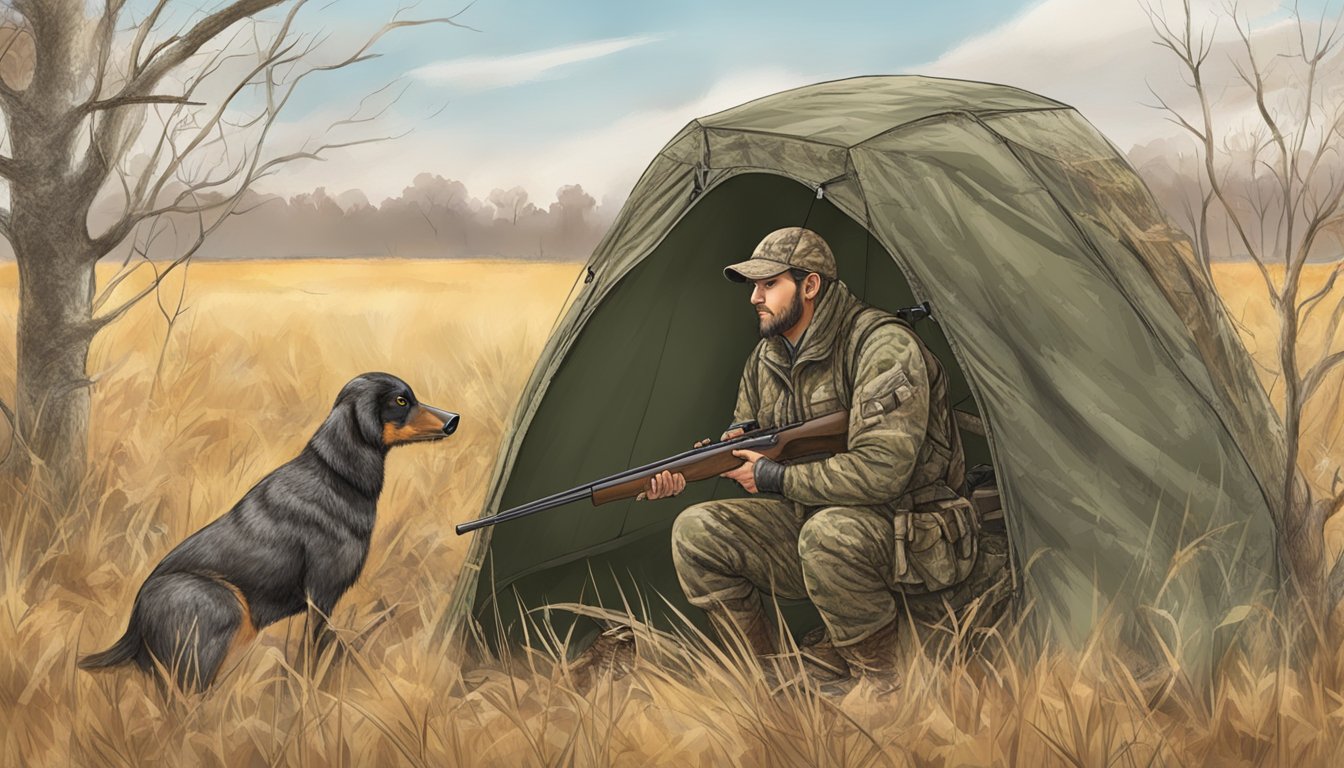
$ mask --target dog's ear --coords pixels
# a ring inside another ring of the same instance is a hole
[[[354,400],[352,404],[357,421],[359,433],[366,442],[372,445],[383,446],[383,441],[381,420],[379,416],[379,406],[375,392],[362,392]]]
[[[339,414],[346,423],[352,437],[372,445],[382,446],[382,427],[378,414],[378,406],[375,393],[363,388],[347,387],[339,394],[333,411]]]

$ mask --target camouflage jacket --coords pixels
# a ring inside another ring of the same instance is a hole
[[[893,513],[933,500],[955,497],[963,485],[964,461],[960,439],[947,399],[947,380],[940,363],[909,326],[887,313],[865,305],[853,296],[843,282],[834,282],[827,288],[792,360],[787,343],[781,336],[762,340],[747,360],[734,413],[735,423],[754,419],[767,428],[849,408],[849,450],[820,461],[788,465],[783,471],[782,496],[807,507],[838,506],[888,506]]]

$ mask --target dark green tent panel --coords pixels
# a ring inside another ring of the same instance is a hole
[[[1175,616],[1188,648],[1206,644],[1226,610],[1275,586],[1272,519],[1283,470],[1282,430],[1208,281],[1122,157],[1075,112],[1063,105],[1005,86],[914,77],[873,77],[826,83],[774,95],[691,123],[655,158],[589,263],[591,277],[548,343],[524,392],[497,464],[484,515],[685,449],[696,438],[716,434],[729,418],[742,365],[757,336],[744,289],[721,279],[721,266],[744,257],[767,231],[800,224],[821,232],[838,256],[841,277],[860,298],[889,310],[929,300],[938,319],[917,328],[953,376],[952,402],[984,419],[989,439],[964,433],[969,463],[995,464],[1022,592],[1044,637],[1080,643],[1107,606],[1155,605]],[[585,501],[477,534],[450,615],[477,620],[490,638],[496,625],[520,631],[519,609],[576,600],[616,607],[641,598],[655,621],[664,621],[668,603],[689,615],[672,568],[667,536],[676,514],[691,503],[741,492],[728,481],[696,483],[677,499],[592,506]],[[1197,540],[1199,554],[1168,580],[1175,553]],[[816,621],[804,605],[789,613],[797,631]]]

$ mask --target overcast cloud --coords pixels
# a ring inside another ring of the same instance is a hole
[[[599,40],[517,54],[491,57],[466,57],[436,62],[412,70],[411,75],[431,84],[452,86],[464,90],[482,90],[512,86],[537,80],[569,65],[598,59],[654,42],[659,38],[652,36],[635,36]]]

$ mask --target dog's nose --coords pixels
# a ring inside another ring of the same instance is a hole
[[[459,421],[459,415],[450,413],[444,423],[443,432],[448,435],[453,434],[457,428]]]

